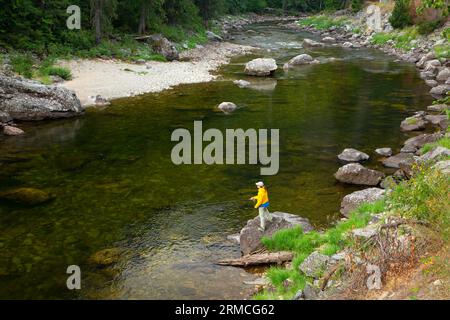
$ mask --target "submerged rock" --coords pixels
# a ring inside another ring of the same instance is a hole
[[[80,115],[84,111],[79,100],[74,92],[62,87],[51,86],[47,86],[34,81],[0,75],[0,112],[8,113],[12,119],[21,120],[38,120],[60,118],[70,117]]]
[[[6,200],[20,204],[31,205],[36,205],[44,203],[51,200],[51,196],[47,193],[41,190],[33,188],[19,188],[13,190],[0,193],[0,199]]]
[[[120,248],[108,248],[110,249],[105,249],[97,252],[92,255],[88,258],[89,263],[100,266],[108,266],[112,264],[117,263],[120,259],[121,255],[123,254],[124,250]]]
[[[236,110],[237,108],[236,104],[235,104],[231,102],[222,102],[217,108],[226,113],[230,113]]]
[[[8,136],[17,136],[25,134],[25,132],[19,128],[13,126],[9,126],[7,125],[3,127],[3,133]]]
[[[275,60],[270,58],[259,58],[251,61],[246,64],[245,69],[245,73],[249,75],[256,76],[268,76],[270,75],[278,69],[278,67]]]
[[[243,80],[236,80],[232,82],[234,83],[234,84],[241,88],[246,88],[250,86],[251,84],[250,82]]]
[[[339,155],[338,156],[339,160],[347,162],[357,162],[364,161],[369,159],[369,155],[363,152],[351,148],[347,148]]]
[[[338,181],[349,184],[362,185],[370,186],[374,186],[378,185],[385,176],[384,173],[366,168],[361,165],[356,163],[351,163],[353,164],[348,164],[342,167],[335,173],[335,177]]]
[[[271,237],[276,232],[282,229],[287,229],[299,226],[306,232],[313,230],[313,228],[308,219],[291,214],[282,212],[271,213],[272,217],[272,221],[266,223],[266,230],[263,232],[259,230],[260,226],[260,218],[258,216],[248,221],[245,227],[241,230],[239,239],[241,251],[244,256],[263,248],[261,241],[262,237]]]
[[[352,211],[358,208],[361,204],[366,203],[373,203],[383,198],[386,192],[384,189],[376,188],[369,188],[363,190],[354,192],[344,197],[341,203],[341,208],[340,212],[345,216],[348,217]]]

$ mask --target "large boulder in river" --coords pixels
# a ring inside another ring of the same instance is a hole
[[[318,60],[314,60],[310,55],[306,54],[302,54],[297,56],[296,56],[293,58],[283,66],[284,69],[288,69],[297,66],[302,65],[306,65],[319,63],[319,61]]]
[[[308,232],[314,229],[313,228],[308,219],[291,214],[282,212],[275,212],[271,214],[273,218],[271,222],[266,222],[266,230],[263,232],[259,230],[260,226],[260,218],[258,216],[248,221],[245,227],[240,231],[240,246],[242,254],[245,255],[249,254],[263,248],[261,241],[262,237],[270,237],[279,230],[297,227],[300,226],[304,232]]]
[[[365,203],[373,203],[383,198],[386,191],[382,189],[378,188],[370,188],[354,192],[344,197],[341,203],[341,207],[340,211],[343,215],[347,217],[356,209],[361,205]]]
[[[41,190],[33,188],[18,188],[12,190],[0,193],[0,199],[6,200],[20,204],[29,205],[36,205],[44,203],[50,200],[51,196],[47,193]]]
[[[80,115],[84,111],[79,100],[74,92],[62,87],[50,86],[44,85],[34,81],[26,80],[22,78],[16,78],[0,75],[0,112],[6,112],[12,119],[23,120],[38,120],[60,118],[70,117]]]
[[[270,58],[259,58],[251,61],[246,64],[245,69],[245,73],[252,76],[268,76],[270,75],[278,69],[278,67],[275,60]]]
[[[430,124],[441,129],[442,131],[446,131],[448,127],[449,124],[448,117],[447,115],[426,115],[425,118]]]
[[[172,42],[171,42],[166,38],[160,34],[156,34],[151,36],[147,39],[147,41],[151,46],[154,52],[163,56],[169,61],[179,60],[179,53],[178,51]]]
[[[346,165],[342,167],[335,173],[335,177],[338,181],[349,184],[360,185],[373,186],[377,186],[385,176],[385,174],[381,172],[374,170],[369,169],[357,163],[352,163]]]
[[[338,159],[345,162],[357,162],[364,161],[369,159],[369,155],[363,152],[350,148],[346,148],[342,153],[338,155]]]

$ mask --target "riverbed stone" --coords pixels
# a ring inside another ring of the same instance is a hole
[[[6,200],[20,204],[29,205],[37,205],[42,204],[50,200],[51,196],[47,193],[41,190],[34,188],[27,188],[19,188],[4,192],[0,193],[0,199]]]
[[[232,82],[240,88],[245,88],[249,87],[251,83],[247,81],[243,80],[236,80]]]
[[[323,45],[323,44],[313,40],[306,38],[303,41],[303,47],[322,47]]]
[[[386,157],[390,157],[391,156],[393,152],[391,148],[379,148],[374,151],[379,155]]]
[[[449,68],[445,68],[440,71],[439,72],[436,77],[436,80],[439,81],[445,82],[450,76],[450,70]]]
[[[428,79],[430,80],[425,80],[425,82],[428,86],[433,88],[434,87],[438,86],[439,83],[436,80],[432,79]]]
[[[446,84],[442,85],[439,85],[431,89],[430,94],[434,95],[435,96],[444,96],[450,89],[450,85]]]
[[[315,60],[310,55],[306,54],[303,54],[296,56],[293,58],[283,66],[284,69],[288,69],[296,66],[303,65],[313,64]]]
[[[420,131],[425,129],[427,122],[422,115],[414,115],[414,116],[406,118],[406,119],[402,121],[400,126],[402,131],[406,132],[415,131]]]
[[[369,159],[369,155],[365,153],[355,149],[351,148],[346,148],[342,153],[338,155],[338,159],[342,161],[349,162],[357,162],[364,161]]]
[[[320,289],[317,287],[309,283],[306,283],[304,288],[303,290],[303,294],[304,300],[317,300],[319,297]]]
[[[231,102],[221,102],[223,103],[219,104],[217,108],[225,113],[230,113],[236,110],[237,108],[236,104],[235,104]]]
[[[431,134],[422,134],[411,138],[405,141],[404,146],[402,149],[402,152],[409,153],[415,153],[420,150],[423,146],[429,143],[433,143],[440,139],[443,135],[440,133],[435,133]]]
[[[245,255],[249,254],[263,248],[261,241],[262,237],[270,237],[279,230],[293,228],[299,225],[305,233],[314,230],[308,219],[292,214],[280,212],[271,213],[272,217],[272,221],[266,223],[266,230],[263,232],[259,230],[260,226],[260,218],[258,216],[248,221],[245,227],[240,231],[240,246],[242,254]]]
[[[329,257],[317,251],[315,251],[312,253],[300,264],[299,268],[301,272],[302,272],[309,277],[318,278],[319,278],[325,269],[330,259]]]
[[[440,146],[434,148],[428,152],[419,157],[419,161],[422,162],[426,162],[439,160],[441,158],[450,156],[450,150],[447,148]]]
[[[416,64],[417,67],[420,68],[424,68],[427,61],[434,59],[435,59],[435,56],[433,52],[431,52],[427,54],[423,56],[422,56]]]
[[[442,131],[446,131],[448,127],[448,116],[446,115],[426,115],[425,118],[429,123],[436,127],[439,127]]]
[[[82,114],[84,110],[79,100],[74,92],[62,87],[51,86],[47,86],[34,81],[28,80],[21,78],[9,77],[0,74],[0,112],[8,113],[11,118],[15,120],[38,120],[60,118],[75,116]]]
[[[398,169],[400,168],[399,163],[405,160],[412,159],[413,159],[414,155],[411,153],[400,153],[398,154],[383,160],[382,162],[384,166],[390,168],[394,168]]]
[[[252,76],[269,76],[273,73],[278,69],[278,67],[275,60],[271,58],[259,58],[251,61],[246,64],[245,69],[245,73]]]
[[[433,112],[443,112],[449,109],[449,106],[445,104],[437,104],[435,105],[431,105],[427,107],[427,110]]]
[[[332,37],[326,36],[328,37],[324,37],[322,40],[323,43],[331,44],[336,43],[336,39]]]
[[[7,135],[8,136],[17,136],[25,134],[25,132],[21,129],[14,126],[5,125],[3,128],[3,134]]]
[[[450,160],[443,160],[445,161],[440,161],[435,164],[434,167],[436,169],[440,171],[444,174],[446,175],[450,175]]]
[[[370,188],[354,192],[344,197],[341,203],[341,207],[340,211],[345,217],[349,217],[350,213],[359,207],[362,203],[373,203],[383,198],[385,194],[386,190],[379,188]]]
[[[378,185],[385,176],[384,173],[375,170],[369,169],[357,163],[352,163],[346,165],[342,167],[335,173],[335,177],[338,181],[349,184],[362,185],[370,186],[374,186]]]

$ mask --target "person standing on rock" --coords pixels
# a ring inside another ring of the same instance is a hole
[[[255,208],[259,210],[259,214],[261,226],[260,226],[259,230],[263,232],[265,229],[266,221],[272,221],[272,217],[268,209],[269,205],[270,205],[267,190],[263,182],[257,182],[256,185],[258,189],[258,195],[254,197],[250,198],[250,200],[255,201],[256,201]]]

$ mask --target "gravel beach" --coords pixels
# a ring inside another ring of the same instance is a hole
[[[73,75],[73,80],[65,82],[62,86],[75,91],[82,104],[86,106],[94,104],[94,97],[99,95],[108,100],[138,95],[153,92],[159,92],[180,84],[207,82],[213,80],[218,77],[212,73],[223,65],[229,63],[231,57],[249,53],[255,48],[223,42],[224,43],[212,43],[198,48],[183,52],[180,61],[166,62],[149,61],[142,65],[127,63],[115,60],[74,60],[62,62],[61,65],[69,68]]]

